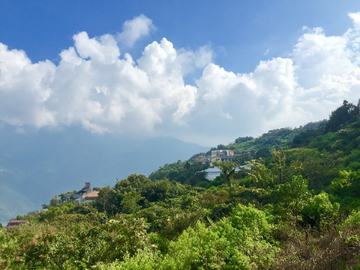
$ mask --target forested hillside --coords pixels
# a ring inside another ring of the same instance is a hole
[[[164,179],[168,179],[171,181],[175,181],[187,185],[205,187],[209,182],[205,179],[204,174],[195,174],[195,172],[203,170],[210,166],[206,164],[192,163],[188,161],[181,162],[180,159],[178,162],[170,164],[166,164],[158,169],[158,170],[153,172],[149,175],[149,179],[153,181],[158,180]]]
[[[11,230],[0,229],[0,269],[252,269],[358,269],[360,264],[360,120],[358,106],[345,102],[331,114],[329,120],[310,124],[298,129],[282,129],[270,132],[256,139],[250,137],[238,138],[234,144],[217,146],[217,148],[233,149],[240,155],[236,161],[216,163],[224,173],[211,183],[201,180],[194,180],[194,171],[203,169],[203,164],[188,161],[165,165],[149,176],[133,174],[111,186],[101,188],[98,199],[90,203],[76,203],[72,200],[53,199],[47,211],[37,214],[16,217],[30,221]],[[251,170],[234,173],[239,163],[249,162]]]

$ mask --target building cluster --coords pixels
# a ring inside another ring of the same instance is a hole
[[[222,161],[232,161],[236,159],[236,158],[241,155],[235,155],[233,150],[213,150],[212,152],[211,150],[211,155],[209,156],[200,155],[194,158],[192,161],[195,162],[203,164],[208,164],[211,166],[213,166],[213,162]]]
[[[75,193],[70,193],[66,194],[66,200],[69,199],[73,199],[76,201],[81,203],[85,202],[89,202],[97,199],[99,191],[95,190],[92,191],[90,186],[90,182],[86,182],[84,188],[83,188],[79,191]],[[11,229],[18,225],[23,224],[28,222],[28,220],[10,220],[10,221],[6,227],[6,229]],[[33,211],[32,214],[36,214],[49,210],[47,209],[40,209],[42,210]]]
[[[214,162],[223,161],[235,161],[235,159],[242,155],[235,155],[233,150],[212,150],[210,156],[199,155],[192,159],[193,162],[195,162],[203,164],[209,164],[210,168],[209,168],[205,170],[195,172],[198,173],[205,173],[205,178],[210,181],[214,180],[216,177],[220,176],[222,172],[220,168],[216,166],[212,167]],[[240,164],[236,169],[235,167],[235,172],[237,172],[243,169],[247,170],[251,170],[251,166],[248,164],[240,166]]]

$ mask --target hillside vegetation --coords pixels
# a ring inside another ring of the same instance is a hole
[[[360,269],[360,126],[359,107],[345,101],[343,105],[331,113],[329,120],[310,124],[298,129],[281,129],[267,133],[256,139],[250,137],[238,138],[232,145],[218,145],[217,149],[233,149],[240,155],[237,162],[248,162],[252,169],[235,173],[236,162],[217,162],[224,173],[209,184],[202,175],[194,177],[194,170],[202,170],[204,165],[190,161],[167,164],[151,174],[148,178],[143,175],[133,174],[115,184],[102,188],[96,201],[82,204],[55,198],[48,207],[48,211],[33,215],[20,216],[16,218],[29,220],[29,224],[24,224],[10,230],[0,229],[0,269],[252,269]]]

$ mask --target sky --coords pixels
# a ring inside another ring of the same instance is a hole
[[[294,128],[312,121],[326,119],[345,99],[356,104],[360,96],[360,1],[234,1],[199,0],[195,1],[144,1],[38,0],[30,1],[0,0],[0,120],[16,127],[18,132],[26,132],[31,129],[62,129],[78,125],[92,133],[116,133],[134,136],[169,136],[206,146],[230,143],[240,136],[259,136],[271,129],[286,127]]]

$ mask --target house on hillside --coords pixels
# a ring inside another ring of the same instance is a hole
[[[218,175],[219,177],[222,172],[220,168],[216,166],[215,166],[211,168],[210,168],[200,171],[195,172],[195,174],[200,173],[206,173],[205,176],[206,179],[210,181],[214,180]],[[251,166],[248,164],[240,166],[236,168],[235,167],[235,172],[239,172],[241,169],[250,170],[251,170]]]
[[[79,191],[71,196],[74,198],[75,199],[81,198],[84,194],[89,192],[91,191],[90,182],[86,182],[84,188],[83,188]]]
[[[66,200],[71,199],[71,197],[72,197],[76,194],[72,193],[67,193],[66,196]]]
[[[66,199],[68,199],[72,198],[73,199],[77,202],[88,202],[94,200],[96,200],[98,197],[99,190],[91,190],[90,182],[86,182],[84,187],[79,191],[75,193],[70,193],[66,194]]]
[[[211,157],[218,156],[234,156],[234,151],[232,150],[214,150],[212,151],[211,152]]]
[[[11,229],[21,224],[28,223],[28,220],[11,220],[6,227],[6,229]]]
[[[231,161],[235,159],[236,157],[233,150],[214,150],[212,151],[211,152],[211,156],[209,157],[208,158],[210,166],[213,166],[213,162],[222,161]]]
[[[95,191],[90,191],[86,193],[85,193],[79,198],[75,200],[78,202],[87,202],[95,200],[99,197],[98,196],[99,191],[93,190]]]
[[[217,176],[220,176],[221,172],[222,172],[219,167],[215,166],[216,167],[205,169],[207,170],[197,171],[196,174],[199,173],[204,173],[205,171],[206,175],[205,173],[205,178],[210,181],[214,180]]]
[[[219,156],[210,156],[209,159],[209,165],[212,166],[213,166],[213,162],[216,162],[221,161],[221,157]]]

